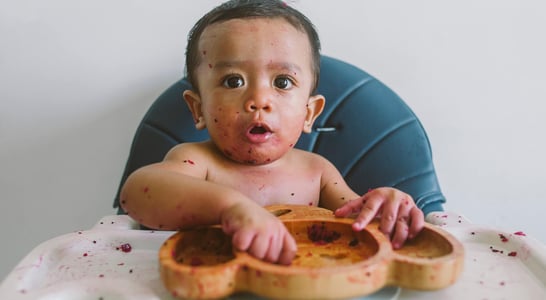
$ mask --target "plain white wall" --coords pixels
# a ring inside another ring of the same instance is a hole
[[[0,279],[4,278],[22,257],[43,241],[58,235],[91,227],[102,216],[115,213],[111,206],[137,124],[153,100],[172,83],[182,76],[186,34],[197,18],[221,1],[146,1],[0,0],[0,153],[1,233]],[[423,123],[431,140],[437,172],[448,203],[446,208],[461,213],[476,223],[514,231],[521,230],[546,243],[545,200],[542,190],[546,184],[546,140],[543,132],[546,127],[546,43],[544,36],[546,3],[539,0],[430,1],[329,1],[303,0],[287,1],[302,10],[317,25],[323,44],[323,53],[346,60],[364,69],[391,87],[412,107]]]

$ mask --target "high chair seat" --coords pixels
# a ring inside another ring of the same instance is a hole
[[[401,98],[381,82],[355,66],[328,56],[321,56],[321,71],[318,92],[326,97],[326,104],[323,112],[316,120],[312,133],[302,135],[295,147],[323,155],[337,167],[353,190],[359,194],[364,194],[370,189],[383,186],[391,186],[410,194],[425,214],[435,211],[442,211],[445,200],[439,185],[433,163],[431,148],[425,130],[416,116]],[[202,141],[208,139],[208,131],[195,129],[191,114],[182,97],[183,91],[192,87],[186,79],[182,78],[171,86],[158,97],[145,115],[136,132],[114,204],[120,214],[124,212],[119,206],[119,190],[129,175],[137,169],[145,165],[161,161],[170,148],[180,143]]]

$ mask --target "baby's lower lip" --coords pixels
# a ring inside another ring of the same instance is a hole
[[[268,131],[263,133],[251,133],[250,131],[246,133],[246,138],[252,143],[263,143],[267,141],[271,136],[271,132]]]

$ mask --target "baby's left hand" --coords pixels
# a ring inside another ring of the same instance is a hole
[[[422,229],[424,225],[424,217],[423,213],[415,204],[411,196],[399,190],[392,188],[385,187],[375,189],[356,199],[351,200],[336,210],[335,217],[346,217],[354,213],[358,214],[352,226],[355,231],[359,231],[363,229],[376,217],[380,216],[380,230],[390,237],[393,248],[396,249],[400,248],[406,240],[415,237]]]

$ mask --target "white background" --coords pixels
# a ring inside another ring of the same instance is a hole
[[[89,228],[102,216],[115,213],[111,206],[137,125],[152,101],[165,89],[182,76],[187,32],[197,19],[220,1],[187,1],[173,0],[151,1],[0,0],[0,275],[2,280],[19,260],[41,242],[61,234]],[[506,229],[510,232],[521,230],[546,243],[546,199],[542,191],[546,184],[546,63],[545,2],[528,0],[437,1],[433,0],[395,1],[331,1],[288,1],[306,14],[317,25],[323,44],[323,53],[348,61],[364,69],[392,88],[409,104],[424,124],[431,140],[436,168],[443,191],[448,200],[447,209],[461,213],[476,223]]]

